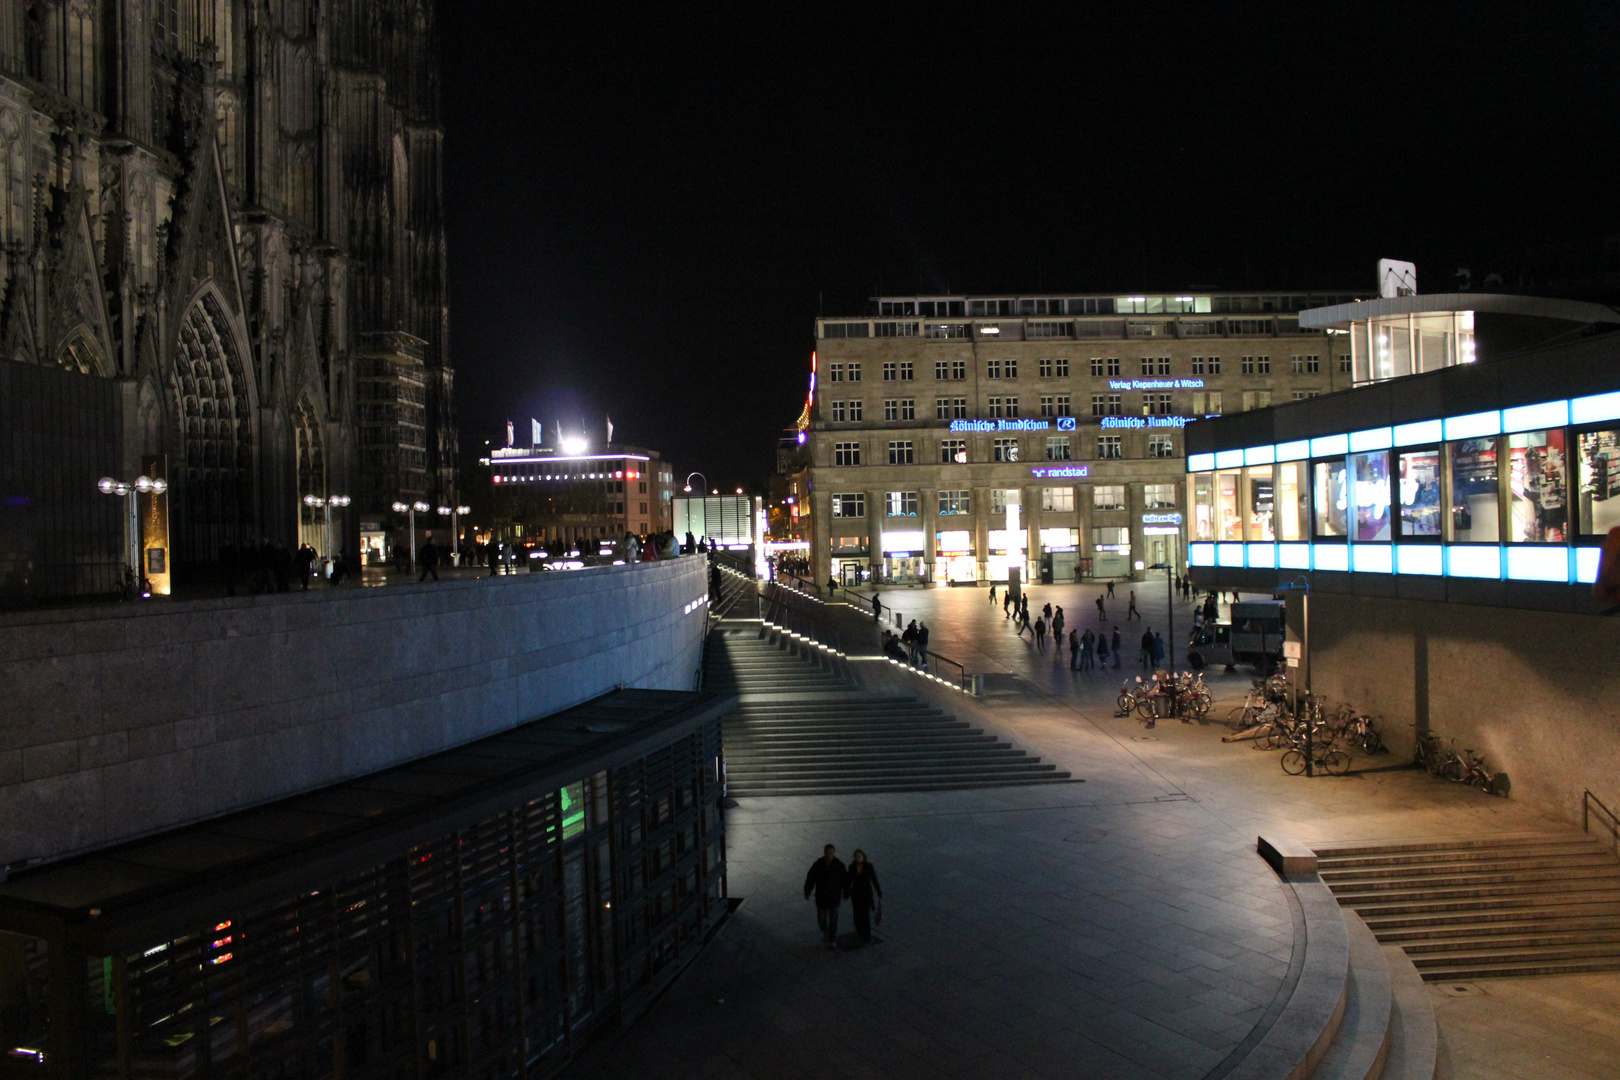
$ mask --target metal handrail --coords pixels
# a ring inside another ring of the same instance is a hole
[[[808,638],[843,656],[842,639],[839,629],[829,621],[788,601],[790,596],[806,599],[794,590],[786,589],[775,582],[768,582],[763,590],[761,616],[762,620]]]
[[[1620,853],[1620,816],[1610,809],[1593,793],[1588,789],[1583,791],[1583,832],[1590,832],[1591,807],[1595,805],[1603,816],[1607,818],[1611,841],[1617,852]]]

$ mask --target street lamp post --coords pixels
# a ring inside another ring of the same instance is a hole
[[[138,507],[138,494],[162,494],[167,490],[165,479],[153,479],[141,474],[132,482],[119,481],[109,477],[102,477],[96,486],[104,494],[117,496],[126,499],[126,550],[128,570],[138,584],[145,581],[144,569],[141,565],[140,549],[141,537]]]
[[[1157,563],[1148,569],[1164,569],[1166,573],[1168,603],[1167,607],[1168,629],[1168,669],[1173,672],[1175,667],[1174,656],[1175,642],[1173,610],[1175,601],[1174,596],[1172,571],[1173,563]]]
[[[418,500],[408,504],[396,500],[392,505],[392,509],[397,513],[409,513],[411,567],[415,568],[417,564],[417,550],[414,519],[417,512],[427,513],[430,509],[427,503]]]
[[[311,507],[320,507],[324,508],[325,555],[328,565],[332,563],[334,556],[333,546],[332,511],[334,507],[346,507],[352,502],[351,497],[344,495],[329,496],[325,497],[309,494],[304,497],[304,503]]]
[[[684,488],[685,492],[690,493],[693,489],[690,482],[693,476],[698,476],[703,478],[704,482],[700,489],[707,487],[707,479],[705,474],[697,471],[690,472],[686,479]]]
[[[459,515],[470,513],[470,507],[463,505],[453,507],[447,506],[436,507],[439,516],[449,516],[452,520],[452,557],[455,565],[459,565],[459,544],[460,538],[458,522]]]

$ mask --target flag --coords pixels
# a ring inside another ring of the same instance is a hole
[[[538,448],[542,442],[542,426],[538,420],[531,418],[532,433],[531,442],[531,448]]]
[[[507,447],[510,448],[514,446],[515,442],[514,425],[509,419],[507,422]]]
[[[606,419],[607,441],[611,443],[613,435],[613,425],[610,417]]]

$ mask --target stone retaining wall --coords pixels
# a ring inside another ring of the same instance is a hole
[[[181,603],[161,603],[0,616],[0,866],[23,859],[65,855],[304,791],[446,749],[622,687],[691,689],[701,658],[707,579],[705,560],[688,559],[569,572]]]

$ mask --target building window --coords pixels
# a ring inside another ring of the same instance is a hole
[[[897,363],[892,361],[882,363],[882,377],[883,381],[896,381],[897,377]]]
[[[1122,394],[1093,394],[1092,399],[1092,416],[1103,416],[1120,415],[1122,410]]]
[[[1040,411],[1039,415],[1042,417],[1051,417],[1055,415],[1055,404],[1053,395],[1042,395],[1040,398]]]
[[[849,362],[847,366],[848,381],[852,382],[861,381],[861,363]]]
[[[1340,373],[1352,373],[1352,357],[1348,354],[1343,354],[1338,357],[1338,369]]]
[[[1271,373],[1271,362],[1269,356],[1243,356],[1241,360],[1241,370],[1244,375],[1267,375]]]
[[[1017,462],[1019,458],[1019,447],[1017,438],[995,438],[993,442],[993,460],[997,462]]]
[[[1072,512],[1075,508],[1073,487],[1044,487],[1042,491],[1042,510],[1054,512]]]
[[[1121,366],[1119,358],[1092,358],[1090,362],[1093,377],[1111,376],[1116,378],[1121,372]]]
[[[1122,458],[1122,437],[1118,435],[1098,435],[1097,455],[1098,459],[1117,459]]]
[[[936,380],[946,381],[962,381],[966,379],[966,370],[967,364],[965,360],[936,360],[935,365]]]
[[[931,339],[965,339],[969,336],[967,324],[957,323],[953,324],[925,324],[924,336]]]
[[[1293,374],[1312,373],[1320,373],[1320,357],[1316,355],[1293,355],[1291,359],[1291,370]]]
[[[949,379],[949,361],[945,360],[935,360],[935,379],[941,381]]]
[[[1294,390],[1292,393],[1292,400],[1297,401],[1305,400],[1307,397],[1307,392],[1302,390]]]
[[[1044,358],[1039,361],[1039,375],[1044,378],[1055,377],[1069,377],[1069,360],[1065,358]]]
[[[949,405],[949,415],[941,418],[950,419],[967,419],[967,399],[963,397],[944,399]]]
[[[1000,397],[988,397],[988,402],[989,414],[991,418],[1001,418],[1004,416],[1003,407],[1003,399]]]
[[[850,401],[834,401],[830,403],[831,409],[831,418],[833,422],[857,422],[863,419],[863,402],[859,400]]]
[[[828,370],[828,381],[833,382],[843,382],[845,366],[842,362],[834,362],[829,365]]]
[[[1150,393],[1144,394],[1143,403],[1143,415],[1170,415],[1172,410],[1172,395],[1168,393]]]
[[[1048,436],[1045,441],[1045,460],[1062,461],[1071,460],[1071,450],[1069,436]]]
[[[888,464],[893,465],[914,463],[914,445],[912,441],[889,441],[888,446]]]
[[[943,515],[966,515],[970,513],[970,494],[968,490],[940,490],[938,494],[938,514]]]
[[[884,403],[884,417],[886,421],[915,420],[915,399],[886,399]]]
[[[966,441],[959,439],[946,439],[940,441],[940,462],[948,464],[961,463],[967,463]]]
[[[830,404],[831,422],[845,422],[845,402],[841,401],[832,401]]]
[[[861,462],[861,444],[857,442],[840,442],[834,444],[834,466],[859,466]]]
[[[1015,418],[1019,417],[1019,399],[1015,397],[1006,397],[1005,402],[1006,416],[1009,418]]]
[[[1210,391],[1208,392],[1193,392],[1192,397],[1192,412],[1194,416],[1207,416],[1220,415],[1222,411],[1222,391]]]
[[[1121,510],[1125,508],[1124,491],[1123,485],[1096,485],[1092,487],[1093,497],[1093,509],[1098,510]]]
[[[1143,357],[1140,362],[1142,376],[1166,375],[1170,374],[1170,357]]]
[[[917,516],[919,512],[919,497],[917,492],[888,492],[886,497],[887,501],[887,516]]]
[[[834,518],[860,518],[865,516],[865,493],[838,493],[832,495],[831,511]]]
[[[879,322],[874,325],[877,337],[912,337],[917,336],[919,329],[919,324],[912,322]]]
[[[987,378],[993,379],[997,379],[1001,378],[1001,359],[989,359],[986,363],[987,365],[986,370]]]
[[[1056,401],[1055,405],[1056,415],[1060,417],[1072,416],[1071,396],[1067,394],[1056,395]]]
[[[1018,377],[1017,363],[1016,359],[1009,358],[1003,361],[1004,378],[1013,379]]]
[[[988,359],[987,364],[987,377],[993,379],[1006,378],[1011,379],[1017,377],[1017,359]]]
[[[1157,360],[1157,374],[1161,376],[1166,376],[1170,374],[1171,370],[1171,361],[1170,357],[1159,357]]]
[[[1175,456],[1173,438],[1170,434],[1150,434],[1148,438],[1148,457],[1153,458],[1169,458]]]
[[[1176,484],[1144,484],[1144,505],[1146,509],[1174,509],[1176,505]]]
[[[1221,373],[1221,358],[1217,355],[1207,357],[1192,357],[1192,370],[1194,375],[1217,375]]]
[[[1129,540],[1129,529],[1122,527],[1100,527],[1093,530],[1093,546],[1095,551],[1107,551],[1128,553],[1130,549]]]
[[[1006,513],[1008,489],[998,489],[991,489],[991,513],[994,515],[1000,515]]]
[[[1263,391],[1242,391],[1242,411],[1248,411],[1259,408],[1269,408],[1272,403],[1272,395],[1270,390]]]
[[[899,364],[901,381],[914,381],[914,365],[912,361],[901,361]]]

